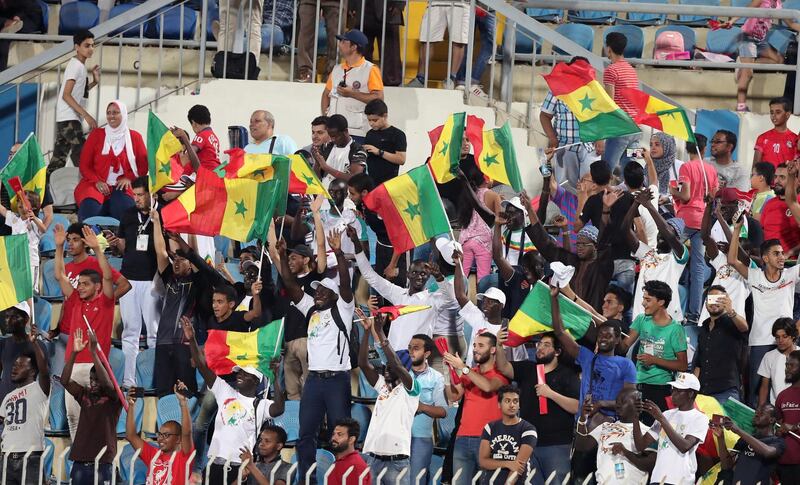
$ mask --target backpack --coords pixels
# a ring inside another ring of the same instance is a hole
[[[655,60],[688,60],[691,54],[686,50],[683,37],[681,33],[674,31],[663,31],[656,36],[655,43],[654,52],[653,56]]]
[[[211,70],[212,75],[216,78],[243,79],[257,80],[260,72],[255,55],[248,51],[246,55],[241,53],[227,52],[227,63],[225,57],[226,53],[221,51],[215,54]],[[245,73],[246,63],[249,72]]]
[[[358,331],[355,324],[351,326],[349,333],[335,303],[330,309],[332,318],[338,329],[340,334],[343,334],[347,348],[350,361],[351,369],[358,369],[358,360],[360,345]],[[340,358],[338,362],[342,363],[345,355],[340,347],[341,343],[341,338],[337,334],[337,352]],[[306,326],[308,325],[311,317],[314,313],[312,310],[306,317]]]

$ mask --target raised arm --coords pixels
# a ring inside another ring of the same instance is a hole
[[[716,258],[719,253],[716,243],[711,236],[711,229],[713,224],[712,219],[712,215],[714,204],[714,200],[710,195],[706,195],[705,200],[706,204],[702,219],[701,228],[701,236],[707,257],[712,260]]]
[[[185,130],[175,127],[171,127],[170,130],[172,133],[181,143],[191,164],[195,171],[199,170],[200,166],[200,161],[188,135]]]
[[[553,331],[561,344],[565,352],[573,358],[577,358],[580,351],[580,347],[568,332],[565,331],[562,318],[560,312],[560,304],[558,298],[560,291],[559,287],[551,286],[550,289],[551,313],[552,317]]]
[[[453,285],[455,297],[462,309],[469,301],[466,291],[463,274],[464,275],[462,264],[462,256],[459,251],[455,250],[453,254],[453,259],[455,263],[455,267]]]
[[[642,433],[639,417],[638,411],[636,416],[633,420],[633,428],[632,432],[634,440],[634,444],[637,450],[641,452],[648,448],[650,445],[656,441],[654,437],[648,433]]]
[[[653,205],[648,191],[641,191],[636,197],[639,204],[647,210],[653,218],[658,228],[659,233],[669,245],[673,252],[676,258],[680,258],[684,256],[685,247],[671,229],[659,212]]]
[[[385,322],[385,316],[380,314],[372,327],[375,336],[386,357],[387,365],[400,380],[405,388],[409,390],[413,389],[413,378],[401,361],[392,347],[385,335],[383,329]]]
[[[735,224],[729,247],[727,258],[728,260],[728,264],[737,270],[744,278],[748,278],[749,272],[749,267],[741,262],[738,257],[740,235],[743,222],[743,218],[740,218]]]
[[[349,265],[341,248],[341,237],[344,231],[338,231],[334,228],[328,236],[328,243],[332,250],[337,261],[337,269],[339,277],[339,297],[348,303],[353,302],[353,295],[349,269]]]
[[[262,281],[258,280],[253,283],[251,287],[252,300],[252,309],[246,312],[243,317],[245,321],[250,322],[257,319],[262,315],[262,311],[261,298],[260,294],[263,290],[263,286]]]
[[[375,271],[362,249],[361,244],[356,231],[353,227],[348,225],[346,231],[347,235],[353,243],[355,248],[355,255],[356,263],[362,276],[373,289],[379,294],[390,301],[396,304],[403,304],[407,295],[407,290],[392,283],[381,276]]]
[[[505,376],[510,381],[514,379],[514,369],[512,364],[507,359],[505,351],[505,344],[508,339],[508,332],[507,328],[501,328],[497,333],[496,337],[497,339],[497,346],[495,366],[498,372]]]
[[[82,228],[83,238],[86,245],[93,250],[101,270],[102,280],[102,289],[103,293],[107,298],[112,299],[114,298],[114,286],[112,278],[112,269],[104,253],[100,248],[99,242],[96,235],[90,227],[85,224]]]
[[[207,387],[212,388],[217,376],[207,365],[204,353],[200,350],[195,337],[195,333],[192,322],[188,317],[184,315],[180,319],[185,338],[189,344],[190,353],[197,369],[203,378]]]
[[[127,413],[125,426],[126,438],[134,450],[141,450],[144,446],[144,442],[137,430],[135,419],[136,414],[134,411],[136,403],[135,388],[131,387],[128,391],[127,396],[127,401],[129,406],[130,412]],[[191,432],[189,436],[190,444],[191,442]]]
[[[320,212],[321,205],[325,199],[322,195],[317,195],[311,204],[313,223],[314,221],[315,234],[325,235],[325,234]],[[316,270],[318,274],[324,274],[327,267],[327,257],[325,244],[325,240],[322,236],[315,239],[317,245],[316,260],[317,266]]]
[[[622,225],[623,235],[630,251],[635,251],[639,245],[639,241],[635,233],[632,229],[634,219],[639,216],[639,202],[635,199],[623,219]],[[647,193],[650,193],[648,189]]]
[[[160,219],[160,214],[156,209],[152,209],[150,215],[153,226],[154,246],[159,274],[166,270],[170,263],[167,248],[167,244],[164,237]]]
[[[467,376],[477,388],[484,392],[493,393],[497,391],[503,384],[502,380],[498,378],[488,378],[476,372],[469,372]],[[443,355],[443,359],[455,369],[463,369],[467,365],[458,357],[448,352]]]
[[[493,229],[492,238],[492,258],[498,268],[498,272],[503,281],[508,281],[513,276],[514,270],[513,268],[504,256],[502,250],[501,234],[502,226],[507,222],[503,219],[497,218]]]
[[[285,410],[285,391],[282,389],[280,381],[277,377],[279,373],[281,365],[281,361],[278,357],[270,362],[270,368],[274,377],[272,381],[273,389],[273,402],[270,406],[268,411],[270,416],[274,418],[282,415]]]
[[[491,210],[487,210],[483,202],[478,199],[477,195],[471,185],[466,179],[462,171],[458,179],[461,181],[463,191],[468,197],[473,208],[489,227],[495,223],[495,215]]]
[[[303,298],[304,292],[298,281],[296,276],[290,270],[288,264],[288,260],[286,252],[286,240],[282,238],[277,240],[276,245],[276,251],[278,252],[281,271],[280,272],[283,280],[284,286],[291,301],[296,304]]]
[[[796,191],[797,185],[798,164],[796,160],[788,163],[788,173],[785,191],[785,200],[796,223],[800,224],[800,205],[797,201]]]
[[[54,270],[55,274],[55,278],[58,283],[64,297],[66,300],[71,295],[74,289],[66,275],[65,271],[64,256],[64,244],[66,240],[66,235],[64,227],[60,224],[56,224],[54,229],[55,251],[55,265]]]
[[[181,411],[181,451],[186,455],[191,454],[193,447],[194,449],[192,434],[192,420],[190,411],[188,405],[187,397],[184,393],[188,392],[188,388],[182,381],[178,380],[174,387],[174,393],[179,403]],[[130,415],[135,413],[128,413]]]
[[[89,348],[97,378],[98,383],[100,387],[106,395],[108,397],[113,400],[118,400],[115,387],[112,379],[99,357],[97,335],[93,332],[89,332]]]
[[[71,380],[72,371],[77,355],[86,348],[88,342],[83,339],[83,330],[80,328],[76,328],[73,333],[73,347],[71,352],[67,359],[61,375],[61,383],[65,390],[75,397],[79,395],[83,388],[81,385],[76,382]]]
[[[367,316],[360,307],[356,307],[355,313],[361,321],[362,326],[365,330],[361,340],[359,348],[358,362],[359,368],[370,385],[373,386],[378,382],[379,375],[369,360],[369,341],[374,322],[374,316]]]
[[[38,370],[38,383],[45,395],[50,395],[51,381],[48,359],[45,356],[43,349],[38,340],[39,336],[38,326],[32,322],[28,339],[33,349],[35,360]]]
[[[672,444],[680,453],[684,454],[690,451],[699,441],[697,437],[688,435],[684,436],[677,432],[668,420],[664,416],[656,404],[648,399],[643,402],[644,410],[654,418],[659,424]],[[638,441],[637,446],[638,449]]]

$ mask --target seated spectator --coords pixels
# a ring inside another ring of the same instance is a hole
[[[670,181],[679,179],[679,175],[683,162],[676,160],[676,153],[677,149],[674,137],[668,135],[662,132],[657,132],[652,135],[650,139],[650,149],[648,153],[654,164],[657,175],[657,181],[650,180],[649,183],[658,186],[658,191],[659,195],[666,195],[670,193]]]
[[[81,152],[80,171],[81,179],[75,189],[74,195],[78,208],[78,217],[81,221],[93,216],[111,216],[120,221],[125,211],[134,206],[131,185],[136,177],[148,174],[148,154],[141,134],[128,128],[128,113],[125,104],[120,101],[113,101],[107,105],[106,113],[107,125],[103,128],[96,128],[89,135]]]
[[[799,349],[795,342],[798,337],[798,330],[793,318],[778,318],[772,326],[772,332],[777,348],[771,350],[765,354],[759,366],[758,371],[760,382],[758,397],[758,404],[775,403],[778,395],[789,386],[785,372],[787,360],[791,353]]]
[[[780,456],[778,463],[778,473],[781,483],[796,483],[798,478],[798,464],[800,464],[800,442],[794,437],[800,430],[800,412],[797,404],[800,400],[800,351],[794,351],[788,356],[786,364],[786,382],[791,384],[779,394],[775,402],[776,416],[780,425],[780,434],[786,436],[786,449]]]
[[[751,190],[755,190],[755,194],[751,204],[750,210],[752,217],[760,222],[761,213],[767,201],[775,196],[772,186],[775,178],[775,174],[776,166],[769,162],[759,162],[753,164],[750,182],[751,182]]]
[[[711,153],[712,157],[709,163],[715,168],[718,175],[719,183],[719,188],[734,188],[744,192],[749,190],[750,186],[747,173],[743,164],[733,159],[733,153],[736,148],[738,140],[736,134],[728,130],[718,130],[713,136],[711,142]]]
[[[11,235],[22,234],[26,234],[28,238],[29,248],[30,267],[34,285],[34,290],[38,290],[38,283],[40,262],[39,251],[39,242],[43,234],[47,231],[47,227],[37,215],[40,208],[40,198],[36,192],[30,192],[26,191],[25,196],[30,207],[29,209],[22,201],[18,201],[17,206],[17,214],[4,205],[0,204],[0,217],[11,230]]]
[[[242,463],[247,463],[241,477],[246,480],[246,485],[283,485],[289,482],[290,478],[288,474],[291,464],[282,459],[281,452],[287,442],[287,435],[284,429],[276,425],[264,425],[260,434],[256,446],[257,455],[254,457],[249,449],[242,447],[240,457]]]
[[[187,401],[188,388],[179,380],[174,387],[174,393],[179,403],[181,414],[181,423],[171,420],[161,425],[157,433],[157,446],[144,441],[137,430],[134,411],[136,404],[135,388],[130,388],[127,397],[129,408],[126,418],[126,438],[134,450],[141,450],[139,457],[145,464],[148,469],[148,483],[155,485],[181,484],[186,483],[186,469],[192,466],[189,459],[194,450],[192,439],[192,421]]]
[[[275,134],[275,118],[268,110],[256,110],[251,115],[249,123],[249,128],[250,142],[244,147],[244,151],[248,153],[283,155],[290,155],[297,151],[297,145],[293,139],[285,135],[279,135]]]
[[[731,484],[758,483],[767,484],[772,482],[771,477],[776,467],[779,457],[784,453],[786,446],[784,439],[775,435],[774,431],[777,422],[776,409],[772,404],[763,404],[758,407],[752,420],[752,424],[754,431],[752,435],[742,429],[728,417],[723,417],[720,423],[711,422],[711,428],[716,440],[722,470],[718,476],[725,480],[717,483]],[[729,431],[739,436],[732,453],[728,450],[724,431]]]
[[[769,162],[775,167],[782,163],[786,163],[795,159],[797,152],[797,134],[788,129],[787,124],[792,114],[791,102],[785,98],[774,98],[769,101],[769,116],[774,128],[759,135],[755,142],[753,158],[753,167],[760,162]]]
[[[369,468],[355,447],[360,433],[360,424],[350,417],[337,420],[330,437],[330,450],[334,453],[336,460],[333,465],[333,469],[328,476],[328,485],[346,485],[355,483],[357,485],[372,485],[372,480]],[[348,473],[348,481],[343,481],[344,473]]]
[[[292,38],[292,27],[295,22],[294,15],[294,2],[287,0],[274,0],[274,3],[268,1],[264,3],[261,27],[261,48],[262,52],[270,52],[274,54],[283,54],[284,50],[276,50],[275,48],[291,44]]]
[[[312,146],[312,156],[314,161],[313,168],[321,178],[321,182],[326,188],[335,178],[347,182],[351,176],[366,171],[367,167],[367,153],[362,146],[349,133],[347,120],[343,115],[335,114],[328,117],[326,125],[331,143],[323,150]],[[322,156],[323,151],[329,151],[327,157]]]

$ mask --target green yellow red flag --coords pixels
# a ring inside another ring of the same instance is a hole
[[[437,183],[445,183],[455,179],[458,172],[460,157],[461,147],[464,135],[466,116],[464,112],[450,115],[442,127],[432,130],[429,134],[433,147],[433,151],[428,163],[431,167],[431,171]]]
[[[666,102],[637,89],[631,88],[622,88],[619,93],[638,109],[638,114],[633,118],[636,123],[647,125],[659,130],[667,134],[696,144],[695,137],[685,110],[678,106]]]
[[[46,170],[46,165],[35,135],[31,133],[26,139],[9,162],[5,166],[0,174],[0,180],[5,184],[7,193],[10,195],[11,209],[16,211],[18,200],[16,193],[10,185],[9,180],[15,177],[19,177],[23,189],[27,192],[35,192],[43,201],[47,177]]]
[[[33,297],[33,285],[29,254],[29,245],[27,233],[0,237],[0,312],[23,301]]]
[[[289,186],[289,193],[294,194],[322,195],[329,199],[331,198],[327,190],[322,184],[319,178],[306,161],[302,155],[291,155],[289,158],[291,162],[291,166]]]
[[[280,357],[283,344],[284,325],[283,318],[274,321],[263,327],[251,332],[239,332],[220,330],[209,330],[204,349],[207,361],[208,367],[218,375],[227,375],[232,373],[235,366],[256,368],[271,379],[273,378],[269,365],[272,360]]]
[[[181,143],[155,114],[149,111],[147,131],[148,169],[150,192],[155,193],[163,187],[178,181],[183,171],[180,164],[175,156],[183,148]]]
[[[520,192],[523,188],[512,137],[508,121],[500,128],[483,131],[482,149],[478,158],[478,165],[483,174],[495,181],[511,186],[515,192]]]
[[[518,346],[529,340],[532,336],[552,330],[552,319],[550,293],[550,289],[545,283],[538,281],[533,287],[519,309],[512,318],[509,324],[509,336],[507,346]],[[560,312],[565,329],[569,331],[574,338],[579,339],[585,334],[591,323],[591,315],[584,309],[559,293],[559,304]]]

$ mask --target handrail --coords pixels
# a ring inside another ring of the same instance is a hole
[[[646,13],[701,15],[743,17],[752,17],[795,20],[800,18],[800,10],[790,9],[778,9],[760,8],[670,4],[631,3],[625,2],[575,0],[527,0],[529,1],[515,3],[516,6],[524,7],[543,8],[557,10],[567,10],[578,11],[582,10]]]

